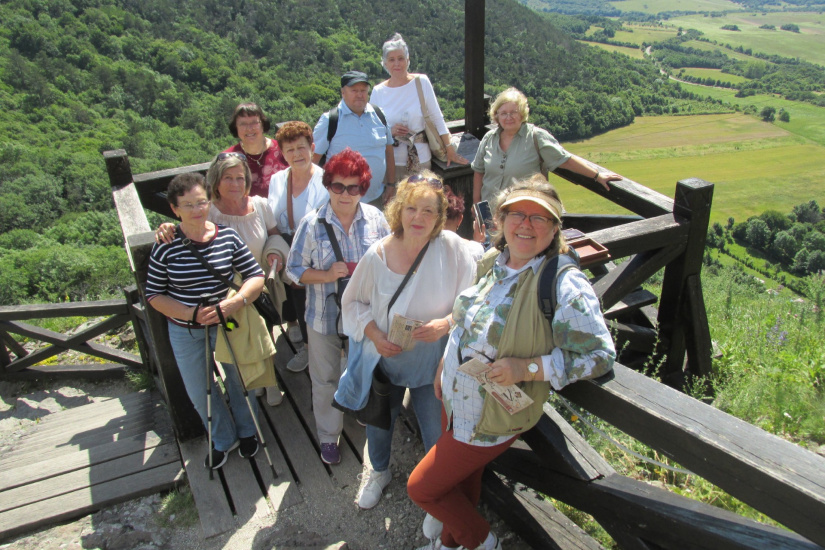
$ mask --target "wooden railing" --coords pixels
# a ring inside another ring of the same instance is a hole
[[[118,300],[8,306],[0,306],[0,379],[20,379],[47,376],[55,377],[122,375],[126,368],[143,369],[146,355],[146,343],[141,327],[142,311],[135,286],[124,290],[125,298]],[[68,317],[91,317],[107,316],[106,318],[70,336],[23,322],[27,320]],[[93,338],[131,322],[133,324],[141,356],[93,342]],[[37,364],[69,349],[107,361],[107,363],[78,364],[54,366]],[[14,338],[13,334],[50,344],[30,353]]]
[[[674,200],[630,180],[613,182],[609,192],[580,176],[560,170],[555,174],[585,187],[628,209],[630,216],[565,215],[565,226],[580,229],[609,249],[610,259],[590,267],[593,285],[613,328],[621,354],[614,372],[600,380],[577,383],[561,392],[566,398],[788,527],[797,533],[768,526],[617,474],[549,405],[540,424],[487,470],[484,498],[535,548],[598,548],[597,544],[535,493],[549,495],[593,515],[623,549],[735,548],[816,548],[825,543],[825,532],[818,523],[825,515],[825,459],[778,438],[677,391],[691,378],[710,374],[710,337],[704,307],[700,273],[714,185],[698,179],[679,181]],[[163,190],[176,173],[207,170],[205,164],[133,176],[124,150],[104,153],[129,256],[140,290],[145,280],[147,259],[154,240],[142,207],[168,214]],[[144,311],[151,355],[166,395],[184,395],[162,317],[150,308]],[[202,428],[187,399],[167,400],[179,438],[186,439],[201,434]],[[470,203],[468,167],[447,167],[437,164],[435,168]],[[664,268],[661,297],[641,288],[644,282]],[[667,386],[632,370],[652,360]]]

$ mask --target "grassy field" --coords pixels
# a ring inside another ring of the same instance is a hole
[[[741,6],[728,0],[693,0],[688,4],[680,0],[626,0],[620,1],[608,2],[611,6],[624,12],[629,12],[633,11],[654,14],[669,11],[714,11],[737,10],[742,9]]]
[[[691,76],[705,79],[710,78],[723,82],[727,82],[736,85],[746,82],[750,79],[736,75],[724,73],[719,69],[691,68],[686,68],[682,71],[681,69],[679,72]]]
[[[672,198],[677,180],[699,177],[715,184],[711,221],[723,223],[730,217],[740,221],[769,209],[787,212],[795,205],[825,194],[825,147],[772,124],[764,123],[753,117],[739,114],[672,117],[640,117],[631,125],[585,141],[565,144],[569,150]],[[623,209],[559,178],[554,178],[567,208],[570,212],[624,213]]]
[[[580,43],[595,47],[598,47],[608,51],[620,53],[636,59],[643,59],[644,55],[640,48],[632,48],[612,45],[595,42],[579,41]]]
[[[663,41],[677,36],[677,26],[670,27],[648,26],[624,24],[624,27],[633,31],[617,31],[613,39],[618,42],[632,43],[641,46],[643,42],[650,44]]]
[[[685,41],[683,45],[704,51],[719,51],[731,58],[739,61],[743,61],[747,62],[759,59],[754,57],[728,49],[720,45],[710,43],[696,40]],[[773,65],[772,63],[761,59],[760,61]]]
[[[817,13],[787,12],[788,13],[773,12],[764,14],[749,12],[727,14],[723,17],[705,17],[701,15],[682,16],[670,19],[669,24],[700,30],[708,39],[745,48],[751,48],[754,52],[772,53],[791,58],[797,57],[825,66],[825,15]],[[777,30],[773,31],[758,28],[764,24],[772,24],[778,29],[785,23],[793,23],[799,25],[800,33]],[[721,30],[721,26],[730,24],[737,25],[741,32]]]

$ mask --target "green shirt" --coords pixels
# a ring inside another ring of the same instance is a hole
[[[506,153],[500,147],[500,127],[489,131],[482,139],[471,167],[475,171],[483,174],[481,199],[491,202],[500,191],[510,186],[514,179],[524,178],[540,172],[542,158],[546,170],[553,171],[570,158],[572,154],[566,151],[550,133],[529,123],[523,123],[510,145]]]

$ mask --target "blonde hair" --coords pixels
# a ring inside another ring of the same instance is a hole
[[[529,115],[529,107],[527,97],[520,91],[514,87],[511,87],[498,94],[492,104],[489,110],[489,116],[490,120],[498,124],[497,113],[499,109],[503,104],[511,102],[517,105],[522,122],[527,122]]]
[[[437,236],[442,230],[446,221],[447,201],[443,187],[443,181],[434,173],[428,170],[424,170],[419,174],[408,176],[398,186],[397,194],[385,208],[385,215],[393,235],[397,237],[403,237],[402,213],[404,206],[411,203],[429,192],[435,193],[437,201],[437,216],[435,225],[429,238],[431,239]],[[428,182],[429,179],[436,180],[442,184],[442,188],[437,188]],[[419,176],[424,179],[410,182],[409,178]]]
[[[547,181],[546,177],[538,173],[516,181],[509,187],[500,192],[495,199],[494,219],[496,220],[497,230],[490,231],[492,238],[492,245],[503,251],[507,243],[503,231],[504,221],[509,209],[499,206],[505,203],[512,194],[518,191],[530,191],[531,193],[543,195],[548,198],[551,205],[555,202],[561,204],[561,200],[555,187]],[[558,230],[552,241],[543,254],[549,257],[560,254],[568,253],[568,246],[562,233],[562,222],[557,221]]]
[[[250,193],[252,182],[251,172],[246,161],[235,154],[229,154],[219,160],[220,153],[213,161],[208,170],[206,175],[207,191],[214,199],[221,199],[219,188],[220,182],[225,171],[238,165],[242,165],[244,170],[245,184],[245,194]]]

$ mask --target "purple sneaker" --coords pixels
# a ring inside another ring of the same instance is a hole
[[[341,459],[339,448],[338,444],[334,443],[321,443],[321,451],[320,455],[323,462],[327,464],[332,465],[340,463]]]

